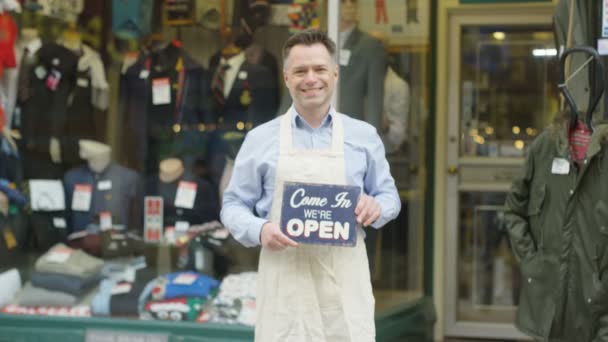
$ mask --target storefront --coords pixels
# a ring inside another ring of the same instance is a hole
[[[431,297],[433,293],[432,268],[433,148],[434,38],[437,1],[251,1],[247,0],[17,1],[2,0],[2,28],[6,33],[6,56],[2,77],[3,129],[0,157],[1,198],[0,297],[0,341],[27,341],[61,339],[67,341],[246,341],[253,338],[252,315],[255,308],[255,274],[259,250],[241,247],[218,222],[221,198],[230,176],[235,157],[247,131],[285,112],[291,103],[282,76],[281,46],[291,33],[307,28],[325,29],[337,43],[340,78],[334,103],[338,110],[371,123],[381,135],[403,206],[399,217],[379,230],[367,229],[366,244],[376,304],[377,341],[431,340],[437,315]],[[173,293],[174,284],[190,285],[190,291]]]

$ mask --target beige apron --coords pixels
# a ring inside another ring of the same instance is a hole
[[[257,285],[257,309],[255,340],[259,342],[291,342],[308,341],[312,342],[375,341],[374,306],[367,255],[362,230],[358,227],[356,247],[343,247],[300,244],[298,248],[290,248],[280,251],[272,251],[262,248]],[[333,116],[332,147],[326,150],[295,150],[292,141],[292,117],[289,112],[281,117],[279,157],[277,165],[273,201],[270,218],[272,222],[279,223],[283,192],[283,183],[288,181],[345,185],[344,137],[342,121],[338,114]]]

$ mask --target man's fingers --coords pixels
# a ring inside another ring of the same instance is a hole
[[[355,215],[359,215],[361,211],[365,206],[366,205],[367,197],[366,195],[362,195],[360,196],[355,209]]]
[[[369,226],[370,225],[377,220],[380,215],[380,208],[378,207],[376,207],[368,216],[364,223],[365,226]]]

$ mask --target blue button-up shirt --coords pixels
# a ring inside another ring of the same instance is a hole
[[[221,220],[237,241],[248,247],[259,245],[261,228],[269,219],[275,183],[275,175],[277,163],[279,157],[280,121],[279,117],[256,128],[248,133],[236,158],[232,177],[223,197]],[[293,140],[295,149],[325,149],[331,147],[332,127],[332,116],[341,115],[344,129],[344,151],[346,179],[348,185],[359,186],[365,194],[374,197],[381,207],[381,215],[371,226],[378,229],[398,215],[401,205],[400,199],[386,159],[384,146],[374,127],[366,123],[336,112],[332,108],[319,128],[313,128],[291,107],[287,114],[291,116]]]

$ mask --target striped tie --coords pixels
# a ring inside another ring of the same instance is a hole
[[[224,84],[226,71],[231,67],[227,64],[222,64],[224,65],[219,66],[216,72],[212,81],[211,88],[213,95],[216,99],[219,104],[222,105],[225,103],[224,90]]]

